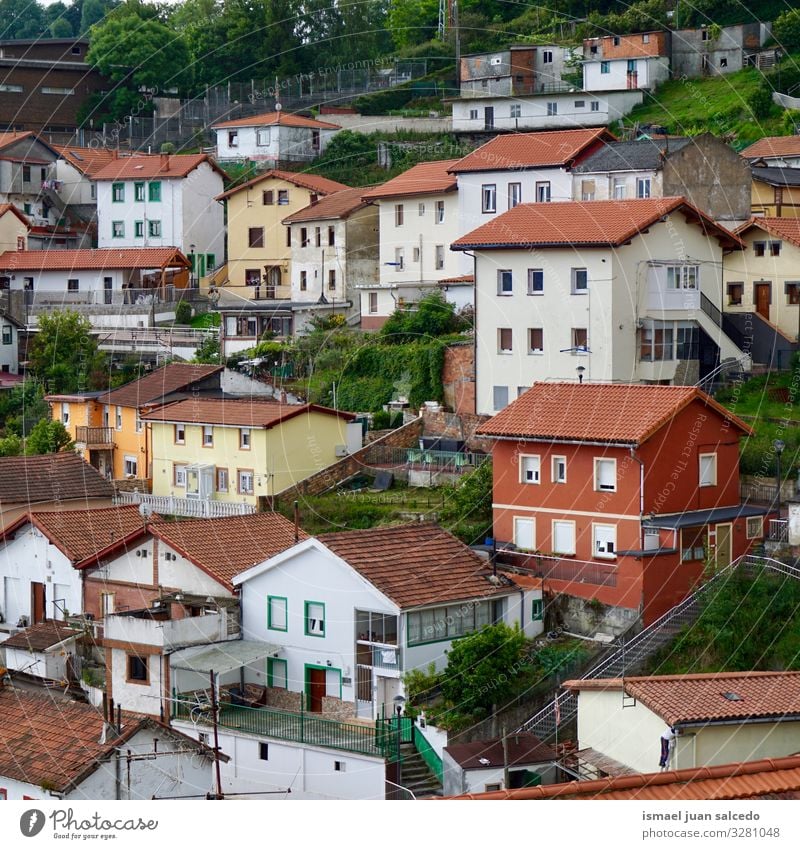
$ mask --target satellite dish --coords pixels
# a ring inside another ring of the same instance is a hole
[[[140,514],[144,519],[148,519],[154,513],[153,507],[149,504],[145,503],[141,503],[138,509]]]
[[[282,104],[278,102],[276,102],[275,107],[275,111],[279,112],[280,111],[282,110]]]

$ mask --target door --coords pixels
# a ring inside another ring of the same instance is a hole
[[[307,668],[306,673],[307,678],[306,681],[307,707],[310,712],[322,712],[322,699],[326,694],[326,670],[318,668]]]
[[[723,568],[729,565],[732,559],[732,525],[729,523],[716,525],[716,550],[715,559],[717,568]]]
[[[31,611],[32,615],[31,624],[37,624],[45,621],[45,605],[46,599],[45,586],[43,583],[31,582]]]
[[[104,277],[104,304],[108,305],[112,304],[113,278],[109,277]]]
[[[494,129],[494,107],[484,107],[484,121],[486,130],[490,130]]]
[[[767,320],[769,320],[771,296],[771,283],[755,283],[755,303],[757,313]]]

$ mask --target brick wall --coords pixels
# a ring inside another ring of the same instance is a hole
[[[491,450],[492,441],[482,438],[476,438],[474,434],[477,428],[490,417],[472,414],[460,414],[445,412],[432,412],[425,410],[422,417],[424,428],[423,432],[425,436],[439,436],[447,438],[465,440],[468,450],[475,451],[483,451],[487,453]]]
[[[472,343],[450,346],[445,351],[442,379],[444,392],[444,401],[446,406],[457,413],[474,414],[476,409],[475,392],[475,366],[474,347]]]

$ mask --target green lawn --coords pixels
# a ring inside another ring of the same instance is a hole
[[[220,322],[220,314],[215,312],[216,313],[203,313],[196,315],[191,319],[190,326],[194,329],[205,329],[219,326]]]

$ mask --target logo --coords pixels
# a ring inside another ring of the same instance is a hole
[[[40,810],[36,809],[31,809],[24,812],[20,819],[20,829],[23,835],[27,837],[33,837],[39,834],[42,830],[46,821],[44,813]]]

